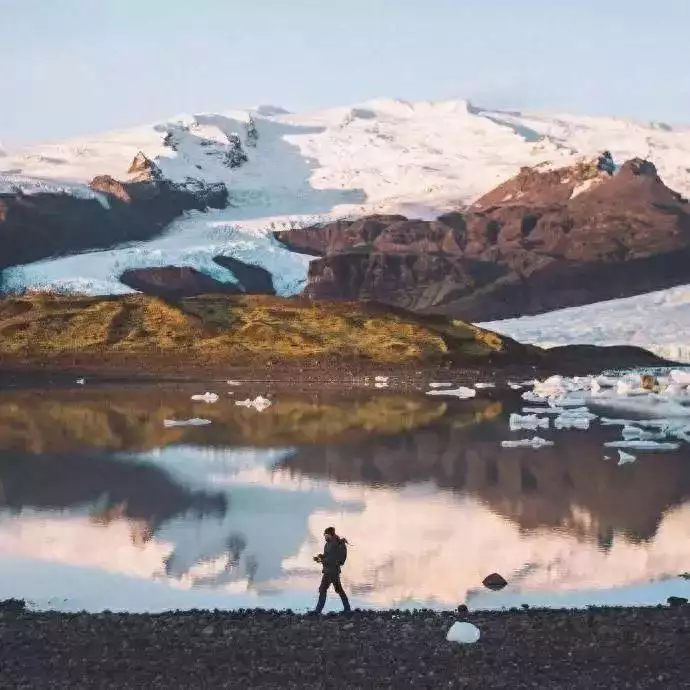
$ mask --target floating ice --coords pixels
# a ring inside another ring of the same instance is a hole
[[[270,400],[259,395],[254,400],[248,399],[237,401],[235,401],[235,405],[249,408],[252,407],[258,411],[261,412],[271,406],[271,402]]]
[[[195,401],[201,401],[207,403],[214,403],[220,398],[217,394],[209,392],[205,392],[204,394],[196,394],[191,396],[191,399]]]
[[[673,442],[661,442],[643,439],[637,440],[629,440],[608,442],[603,445],[608,447],[619,448],[626,448],[642,450],[677,450],[680,444]]]
[[[590,414],[587,407],[569,408],[568,409],[560,407],[532,407],[526,406],[522,408],[523,413],[531,413],[551,415],[575,414],[575,413],[583,415],[586,414]],[[596,415],[592,415],[592,419],[596,417]]]
[[[626,440],[631,440],[634,438],[645,438],[649,439],[660,438],[670,435],[690,443],[690,427],[685,419],[648,419],[634,420],[601,418],[601,423],[605,426],[623,426],[623,435]],[[644,432],[637,427],[647,427],[658,430],[656,432]]]
[[[240,386],[241,384],[241,382],[233,380],[227,380],[226,383],[227,385],[232,386]]]
[[[547,402],[550,407],[583,407],[587,400],[580,394],[576,395],[565,395],[549,397]]]
[[[386,383],[390,380],[388,376],[375,376],[374,380],[378,383]]]
[[[669,374],[669,378],[673,383],[688,386],[690,386],[690,370],[672,370]]]
[[[599,375],[595,380],[598,387],[603,388],[611,388],[615,387],[618,381],[616,378],[603,375]]]
[[[379,388],[379,389],[388,387],[388,383],[387,382],[379,381],[374,384],[375,388]]]
[[[502,441],[500,445],[504,448],[527,448],[538,449],[540,448],[554,445],[555,444],[551,441],[536,436],[531,439],[527,439]]]
[[[483,389],[494,388],[495,384],[493,383],[483,382],[479,382],[474,384],[475,389]]]
[[[619,455],[619,459],[618,464],[619,466],[624,464],[631,463],[636,461],[636,456],[627,453],[621,450],[618,450]]]
[[[212,423],[211,420],[204,419],[198,418],[194,418],[190,419],[184,420],[179,420],[165,419],[163,422],[164,427],[169,428],[177,427],[194,426],[204,426]]]
[[[646,431],[635,426],[627,425],[623,427],[622,432],[623,439],[627,441],[634,440],[658,440],[665,437],[667,433]]]
[[[514,390],[519,390],[523,388],[523,384],[518,383],[508,382],[509,389],[510,388]]]
[[[651,392],[641,387],[638,382],[627,380],[619,380],[616,385],[615,390],[616,394],[620,396],[646,396]]]
[[[576,429],[585,430],[589,429],[591,421],[598,416],[590,412],[587,407],[573,408],[563,409],[560,415],[554,419],[554,425],[556,429]]]
[[[521,395],[522,399],[528,402],[537,403],[547,403],[547,397],[538,394],[533,391],[526,391]]]
[[[436,388],[440,388],[449,387],[453,385],[452,383],[448,382],[429,382],[429,387],[436,389]]]
[[[461,386],[456,389],[433,390],[426,393],[428,395],[444,395],[453,396],[462,399],[468,399],[476,396],[476,390],[473,388],[469,388]]]
[[[509,423],[511,431],[524,430],[549,429],[550,421],[548,417],[540,418],[535,414],[533,414],[524,416],[514,413],[510,415]]]
[[[549,397],[563,395],[567,394],[572,389],[568,384],[568,382],[562,376],[556,375],[549,378],[543,381],[535,381],[533,389],[534,393],[543,397]]]
[[[480,630],[472,624],[467,622],[455,622],[449,630],[446,637],[447,641],[462,644],[472,644],[477,642],[480,637]]]
[[[86,381],[84,378],[80,378],[75,381],[77,385],[85,385]]]
[[[559,430],[566,429],[588,430],[590,426],[590,420],[587,416],[570,415],[564,414],[554,418],[554,427]]]

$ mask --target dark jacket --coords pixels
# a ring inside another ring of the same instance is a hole
[[[325,544],[323,553],[321,556],[322,572],[328,574],[339,575],[341,571],[340,561],[342,560],[343,552],[345,545],[345,541],[339,537],[332,540],[327,540]]]

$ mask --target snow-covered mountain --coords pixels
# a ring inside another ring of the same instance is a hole
[[[269,231],[344,216],[389,212],[430,219],[442,212],[468,204],[525,167],[549,161],[556,167],[608,149],[617,162],[639,156],[653,160],[666,185],[690,197],[690,128],[673,128],[657,123],[641,124],[613,118],[536,114],[483,110],[463,101],[411,103],[394,100],[376,100],[350,107],[294,115],[272,106],[218,114],[181,115],[166,121],[106,134],[0,152],[0,193],[20,189],[27,193],[53,191],[94,196],[87,182],[101,174],[125,180],[132,160],[140,151],[156,162],[165,177],[176,182],[225,182],[230,194],[230,205],[221,211],[189,212],[173,223],[161,237],[145,243],[40,262],[10,269],[4,274],[7,286],[65,288],[98,293],[120,293],[130,291],[117,278],[126,268],[185,264],[200,269],[221,280],[229,281],[229,273],[211,260],[220,253],[261,265],[271,271],[279,294],[299,292],[306,278],[308,258],[288,251],[274,240]],[[236,133],[248,160],[235,168],[229,161]],[[254,146],[246,139],[250,116],[259,134]]]

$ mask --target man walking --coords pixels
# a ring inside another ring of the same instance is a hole
[[[319,597],[317,605],[313,613],[317,615],[321,613],[325,605],[328,588],[332,585],[335,591],[341,598],[344,613],[350,613],[351,609],[349,602],[341,583],[340,574],[347,557],[347,540],[338,536],[335,531],[334,527],[328,527],[324,532],[325,543],[323,553],[314,557],[314,561],[322,564],[322,579],[319,588]]]

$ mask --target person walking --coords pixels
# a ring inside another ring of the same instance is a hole
[[[328,590],[331,584],[341,599],[344,613],[350,613],[351,609],[348,598],[342,586],[340,575],[342,567],[345,563],[347,558],[347,540],[337,535],[334,527],[327,527],[324,532],[325,543],[323,553],[316,556],[312,559],[322,565],[322,577],[319,589],[319,597],[316,607],[312,613],[317,615],[321,614],[325,604]]]

